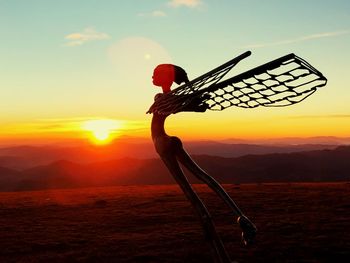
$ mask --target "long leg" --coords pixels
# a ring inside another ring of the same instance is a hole
[[[199,179],[206,183],[213,191],[217,193],[228,206],[239,216],[237,221],[242,229],[242,238],[245,245],[247,245],[252,242],[255,236],[257,231],[256,227],[241,211],[224,189],[214,178],[209,175],[196,164],[185,150],[184,150],[182,146],[177,148],[176,155],[179,161],[191,172]]]
[[[244,214],[242,212],[231,198],[224,189],[213,177],[209,175],[196,164],[185,150],[181,147],[176,153],[179,161],[192,173],[199,179],[207,184],[213,191],[217,193],[226,204],[234,211],[236,215],[240,216]]]
[[[168,155],[166,156],[162,156],[162,159],[165,164],[185,194],[192,204],[200,218],[204,231],[206,237],[211,244],[213,249],[215,262],[220,263],[227,263],[231,262],[229,257],[224,247],[222,242],[217,233],[213,221],[212,223],[211,217],[207,209],[198,196],[194,191],[188,181],[180,167],[175,157],[176,156]]]

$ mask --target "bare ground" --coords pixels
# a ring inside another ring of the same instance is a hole
[[[204,239],[200,224],[189,203],[175,184],[170,186],[126,186],[64,190],[0,193],[0,262],[180,262],[211,262],[210,248]],[[255,244],[250,247],[243,247],[240,241],[240,233],[233,214],[223,202],[204,185],[196,185],[195,188],[206,203],[213,216],[218,230],[232,259],[238,262],[350,262],[350,183],[287,183],[285,184],[266,184],[224,185],[231,196],[257,226],[259,231]]]

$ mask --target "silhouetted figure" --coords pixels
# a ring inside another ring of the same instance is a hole
[[[242,236],[245,244],[250,244],[256,233],[256,227],[250,222],[248,218],[243,215],[241,211],[218,182],[204,171],[195,163],[184,149],[181,140],[176,137],[167,135],[164,128],[164,123],[168,115],[153,113],[152,124],[151,128],[153,141],[157,152],[187,197],[191,202],[201,220],[206,237],[211,244],[214,250],[217,262],[230,262],[229,257],[223,245],[221,240],[216,232],[214,224],[207,209],[191,186],[179,165],[180,162],[199,179],[204,182],[224,200],[238,217],[238,222],[242,228]],[[186,72],[180,67],[169,64],[163,64],[156,67],[153,74],[153,84],[162,88],[163,94],[157,94],[155,100],[159,99],[170,92],[173,82],[179,84],[183,82],[189,82]],[[189,105],[182,111],[206,111],[203,106],[197,107],[194,105]]]
[[[237,221],[242,230],[242,239],[245,245],[251,244],[258,230],[253,223],[246,217],[218,182],[199,167],[184,149],[179,138],[167,135],[164,128],[165,120],[169,115],[184,111],[201,112],[208,110],[222,110],[232,106],[247,108],[254,108],[259,106],[274,107],[291,105],[302,101],[313,93],[320,87],[324,86],[327,80],[323,75],[304,60],[294,54],[290,54],[220,82],[223,77],[239,62],[250,55],[248,51],[190,82],[185,71],[181,67],[170,64],[161,64],[154,69],[153,78],[153,84],[162,88],[163,93],[155,95],[155,101],[147,113],[153,113],[151,130],[154,144],[157,152],[195,209],[201,220],[206,239],[210,242],[213,249],[213,255],[216,262],[230,262],[229,257],[215,229],[214,224],[208,211],[189,183],[179,164],[184,166],[200,180],[207,184],[230,207],[237,217]],[[172,82],[179,84],[185,82],[185,84],[171,91]]]

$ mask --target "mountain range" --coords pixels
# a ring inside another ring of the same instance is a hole
[[[23,170],[38,166],[45,165],[60,160],[66,160],[80,164],[84,164],[107,161],[123,158],[132,158],[143,159],[158,158],[151,140],[134,142],[130,140],[118,140],[111,144],[103,146],[96,146],[88,144],[69,146],[59,146],[55,145],[39,146],[17,146],[0,148],[0,166],[18,170]],[[200,155],[204,154],[230,158],[253,154],[258,155],[276,153],[287,153],[328,149],[334,149],[340,145],[336,144],[295,144],[291,145],[281,144],[268,144],[228,143],[212,141],[185,141],[184,145],[187,151],[193,155]]]
[[[281,182],[295,182],[346,181],[350,181],[350,146],[339,146],[332,149],[305,151],[286,153],[252,154],[236,157],[229,157],[206,155],[194,155],[193,159],[205,170],[221,183],[258,183]],[[31,190],[61,188],[67,188],[114,185],[167,184],[176,183],[161,161],[157,158],[142,159],[136,158],[125,157],[88,163],[79,163],[64,159],[47,164],[20,170],[13,169],[0,165],[0,191],[6,191]],[[200,182],[192,175],[187,173],[191,182],[196,183]],[[28,147],[21,150],[28,150]]]

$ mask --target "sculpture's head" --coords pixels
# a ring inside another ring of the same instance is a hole
[[[153,78],[153,84],[156,86],[162,87],[164,93],[169,92],[170,88],[173,83],[174,82],[178,84],[185,82],[185,83],[189,82],[187,75],[187,74],[184,69],[178,66],[170,64],[159,64],[154,70],[152,78]]]

